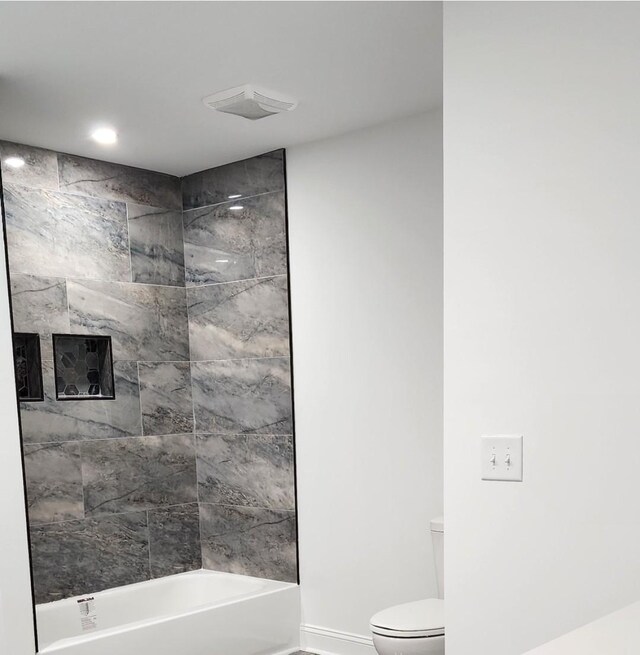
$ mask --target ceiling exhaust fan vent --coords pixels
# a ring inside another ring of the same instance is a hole
[[[297,100],[269,90],[251,85],[245,85],[225,90],[203,98],[203,103],[209,108],[226,113],[237,115],[250,120],[257,120],[275,114],[294,110],[298,104]]]

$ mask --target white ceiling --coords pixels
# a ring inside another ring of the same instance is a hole
[[[442,104],[441,5],[436,2],[0,2],[0,138],[181,175],[279,148],[319,139],[408,115]],[[244,83],[256,83],[299,99],[297,110],[254,122],[210,110],[200,100],[208,94]],[[90,131],[98,123],[113,124],[121,135],[117,146],[100,147],[87,138]]]

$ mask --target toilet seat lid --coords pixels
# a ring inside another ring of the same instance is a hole
[[[374,633],[390,636],[405,637],[420,637],[435,636],[444,634],[444,600],[430,598],[394,606],[381,611],[374,615],[370,621],[371,628]]]

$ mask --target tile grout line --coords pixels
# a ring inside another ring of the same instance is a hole
[[[290,508],[272,507],[256,505],[236,505],[228,503],[224,503],[206,502],[206,501],[200,504],[221,507],[225,507],[245,509],[250,509],[265,510],[269,511],[278,512],[290,513],[295,515],[295,508]]]
[[[136,365],[138,388],[139,414],[140,416],[140,437],[149,436],[160,436],[158,435],[145,435],[144,430],[143,406],[142,397],[142,388],[140,374],[140,361],[136,361]],[[132,436],[130,438],[140,438]],[[120,437],[123,438],[127,438],[129,437]]]
[[[56,172],[57,186],[57,191],[60,191],[60,176],[59,157],[59,153],[56,152],[55,155]]]
[[[71,316],[70,311],[69,288],[69,279],[65,277],[64,280],[65,295],[66,299],[67,315],[67,320],[69,327],[69,333],[71,333]],[[55,358],[55,354],[53,351],[53,336],[52,338],[52,362]],[[115,382],[114,387],[115,389]]]
[[[184,506],[195,505],[197,501],[190,501],[190,502],[170,504],[168,505],[159,505],[121,512],[108,512],[85,516],[84,518],[78,518],[64,519],[60,521],[54,521],[37,523],[32,527],[40,527],[71,523],[76,522],[82,522],[90,520],[100,520],[118,516],[128,516],[126,515],[145,513],[161,510],[171,509]]]
[[[279,273],[271,275],[259,276],[217,282],[213,282],[194,285],[187,285],[186,290],[195,290],[215,286],[219,286],[231,284],[236,284],[244,282],[250,283],[249,282],[269,280],[280,278],[286,278],[288,273]]]
[[[99,278],[83,277],[65,276],[70,280],[80,284],[84,282],[99,282],[105,284],[134,285],[144,287],[154,287],[166,289],[183,289],[186,288],[180,285],[159,284],[143,282],[137,282],[130,280],[109,279]],[[43,275],[37,274],[16,272],[20,275],[27,275],[33,277],[48,277],[55,278],[62,276],[50,275]]]
[[[149,435],[130,435],[119,437],[105,437],[86,439],[65,440],[55,441],[33,441],[25,442],[24,446],[50,446],[68,444],[81,444],[96,443],[112,441],[123,441],[131,439],[168,438],[195,436],[212,436],[235,437],[293,437],[294,435],[290,433],[278,433],[256,432],[243,433],[241,432],[217,432],[197,431],[199,432],[185,433],[153,434]]]
[[[290,359],[290,355],[273,355],[267,356],[245,357],[218,359],[191,360],[187,359],[183,360],[157,360],[147,359],[143,360],[127,359],[113,359],[114,363],[125,363],[134,362],[142,364],[188,364],[207,363],[218,362],[241,361],[266,360],[283,359]]]
[[[86,500],[85,489],[84,462],[84,454],[82,444],[82,442],[79,443],[80,463],[80,468],[82,493],[83,515],[83,520],[87,520],[87,513]]]
[[[231,358],[223,359],[218,359],[196,360],[192,361],[193,364],[208,363],[228,362],[266,360],[272,360],[283,359],[290,360],[290,355],[273,355],[275,356],[259,357]]]
[[[230,205],[241,202],[246,200],[250,200],[272,194],[284,193],[285,189],[281,189],[273,190],[233,199],[229,199],[216,203],[208,204],[195,207],[191,207],[187,209],[184,209],[184,199],[183,202],[183,213],[218,207],[226,204]]]
[[[186,281],[187,267],[186,263],[185,250],[185,241],[184,218],[184,210],[181,206],[180,213],[180,244],[182,251],[182,262],[183,266],[182,285],[185,289],[187,288]],[[181,204],[183,204],[182,189],[182,178],[180,181],[180,190]]]
[[[248,357],[243,357],[219,359],[186,360],[157,360],[113,359],[113,363],[160,364],[194,364],[207,363],[228,362],[245,361],[268,360],[275,360],[280,359],[289,361],[292,357],[288,354],[280,354],[278,355]],[[53,358],[43,358],[42,361],[53,362]],[[71,334],[71,336],[84,336],[83,333]]]
[[[151,204],[132,198],[128,199],[118,198],[110,196],[82,193],[76,190],[69,189],[69,186],[78,182],[70,182],[63,188],[61,185],[57,191],[58,193],[80,198],[87,198],[105,202],[110,202],[124,204],[129,203],[145,207],[149,207],[155,209],[159,209],[167,211],[180,211],[179,207],[172,208]],[[38,188],[36,187],[29,187],[26,185],[17,185],[20,186],[24,186],[28,188]]]
[[[130,282],[134,283],[133,276],[132,255],[131,248],[130,223],[129,218],[129,203],[125,203],[126,220],[127,228],[127,237],[129,260],[129,274]]]
[[[287,277],[287,273],[278,273],[270,275],[249,277],[245,278],[200,284],[187,285],[183,286],[179,284],[172,285],[143,282],[137,282],[132,280],[131,252],[129,246],[130,274],[130,280],[96,278],[49,274],[43,274],[30,272],[14,271],[14,276],[19,275],[28,277],[43,278],[65,279],[80,284],[84,282],[98,282],[106,284],[112,284],[135,285],[145,287],[155,287],[171,289],[179,289],[192,290],[222,285],[265,280]]]
[[[4,183],[3,188],[19,187],[25,189],[56,193],[71,196],[75,198],[83,198],[107,203],[132,204],[159,210],[166,212],[177,212],[184,211],[181,206],[169,207],[148,203],[131,197],[127,199],[119,198],[113,196],[84,193],[75,190],[71,190],[67,187],[78,182],[70,182],[66,186],[61,183],[58,155],[56,158],[56,174],[57,184],[56,188],[42,187],[44,186],[13,181]]]
[[[196,491],[198,522],[198,536],[200,552],[200,557],[201,567],[204,561],[202,529],[201,510],[200,492],[199,471],[200,467],[199,458],[199,451],[198,438],[195,432],[195,422],[194,424],[194,449],[196,469]]]
[[[150,528],[149,511],[148,507],[145,511],[146,519],[147,543],[148,559],[149,575],[149,579],[152,580],[152,574],[151,551],[151,541]]]
[[[190,391],[191,401],[192,425],[196,478],[195,482],[196,488],[196,493],[198,521],[198,537],[200,553],[200,563],[203,567],[204,556],[203,549],[202,526],[200,507],[200,499],[198,443],[196,423],[196,417],[193,378],[193,367],[191,341],[191,322],[189,308],[189,295],[186,283],[186,258],[185,260],[184,270],[185,276],[184,286],[185,296],[185,309],[187,324],[187,337]],[[184,246],[184,212],[183,210],[181,224],[182,230],[183,248]]]

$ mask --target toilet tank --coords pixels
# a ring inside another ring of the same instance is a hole
[[[444,598],[444,520],[442,516],[431,520],[430,525],[434,555],[438,593],[438,598]]]

